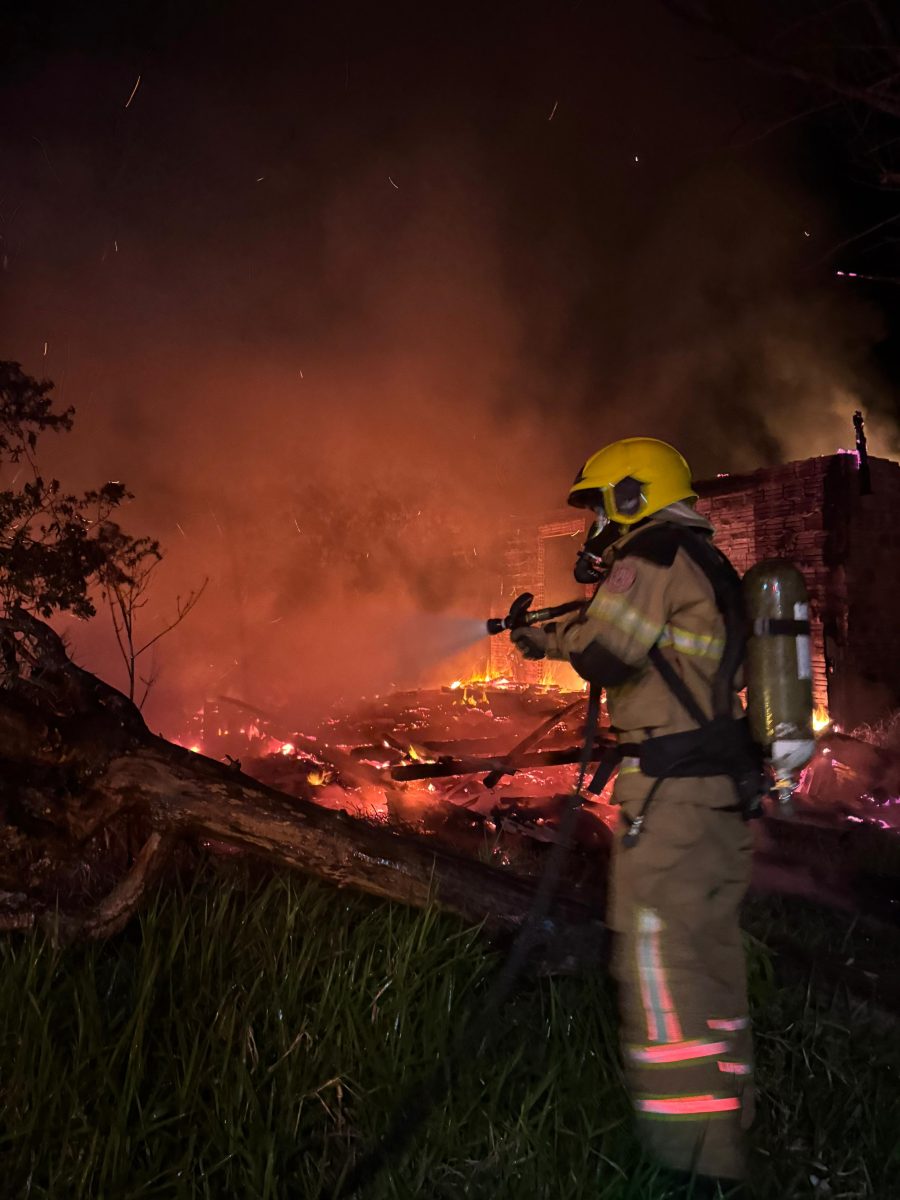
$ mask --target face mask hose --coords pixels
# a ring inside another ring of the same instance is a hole
[[[592,527],[584,544],[578,554],[573,572],[576,582],[585,585],[593,585],[601,583],[609,570],[603,560],[603,555],[618,539],[621,535],[618,527],[609,521],[605,514],[598,514],[597,520]]]

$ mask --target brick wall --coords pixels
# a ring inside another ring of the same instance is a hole
[[[825,548],[830,536],[824,499],[824,483],[832,458],[815,458],[738,476],[726,476],[698,483],[698,508],[716,528],[716,541],[742,575],[755,563],[767,558],[787,558],[794,562],[804,575],[810,596],[810,608],[814,703],[829,705],[829,681],[826,666],[825,641],[826,618],[833,605],[829,568],[825,564]]]
[[[841,521],[835,523],[839,533],[830,549],[835,577],[839,581],[844,603],[842,618],[844,642],[835,641],[834,705],[843,712],[846,726],[875,721],[900,709],[900,621],[898,617],[898,597],[900,593],[900,464],[879,459],[870,459],[871,494],[860,495],[855,456],[845,456],[843,475],[832,481],[830,504]]]
[[[833,718],[846,728],[883,718],[900,707],[900,624],[895,617],[896,595],[900,586],[900,464],[870,458],[871,494],[862,495],[857,455],[839,454],[766,469],[743,476],[729,476],[699,484],[700,508],[717,527],[717,541],[741,571],[765,557],[792,559],[804,574],[810,594],[815,702],[827,705]]]

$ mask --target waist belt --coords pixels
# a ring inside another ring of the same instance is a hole
[[[636,759],[643,774],[655,781],[623,841],[625,846],[632,846],[636,842],[650,806],[663,780],[669,778],[705,778],[723,776],[733,780],[738,802],[727,810],[750,815],[761,793],[763,774],[762,752],[752,738],[746,718],[719,717],[707,720],[701,728],[649,738],[639,743],[622,743],[617,747],[618,759],[629,757]]]
[[[761,754],[751,736],[746,718],[715,718],[707,722],[702,728],[648,738],[641,742],[621,742],[605,751],[588,788],[594,794],[601,793],[623,758],[633,759],[644,774],[653,779],[676,778],[700,778],[726,776],[737,781],[747,772],[758,773],[761,766]]]
[[[711,719],[701,728],[649,738],[639,743],[621,743],[618,747],[620,757],[632,757],[637,759],[643,773],[653,778],[697,778],[721,776],[735,777],[748,768],[758,766],[760,757],[749,731],[747,720],[728,717]]]

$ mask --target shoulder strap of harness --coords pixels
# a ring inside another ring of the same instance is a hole
[[[744,614],[739,576],[726,556],[713,544],[709,535],[700,530],[671,523],[655,523],[638,532],[622,549],[616,557],[634,556],[662,565],[671,566],[679,549],[683,549],[703,573],[709,582],[725,625],[725,646],[712,682],[713,717],[731,717],[734,678],[744,658],[746,643]],[[657,645],[649,651],[649,658],[670,690],[697,724],[702,727],[710,723],[695,697]]]

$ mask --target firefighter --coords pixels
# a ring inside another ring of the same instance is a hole
[[[696,512],[689,466],[675,448],[653,438],[632,438],[612,444],[590,457],[573,484],[568,502],[596,511],[599,528],[612,521],[621,535],[603,555],[608,572],[585,611],[561,623],[515,629],[510,636],[524,657],[567,659],[592,686],[606,689],[608,713],[622,753],[613,798],[621,808],[612,861],[609,924],[616,935],[613,968],[620,994],[622,1051],[640,1135],[657,1160],[700,1188],[689,1194],[737,1195],[746,1170],[744,1134],[753,1117],[752,1054],[739,909],[750,879],[751,839],[736,781],[749,762],[741,747],[740,656],[727,604],[736,612],[740,582],[730,565],[711,544],[712,526]]]

